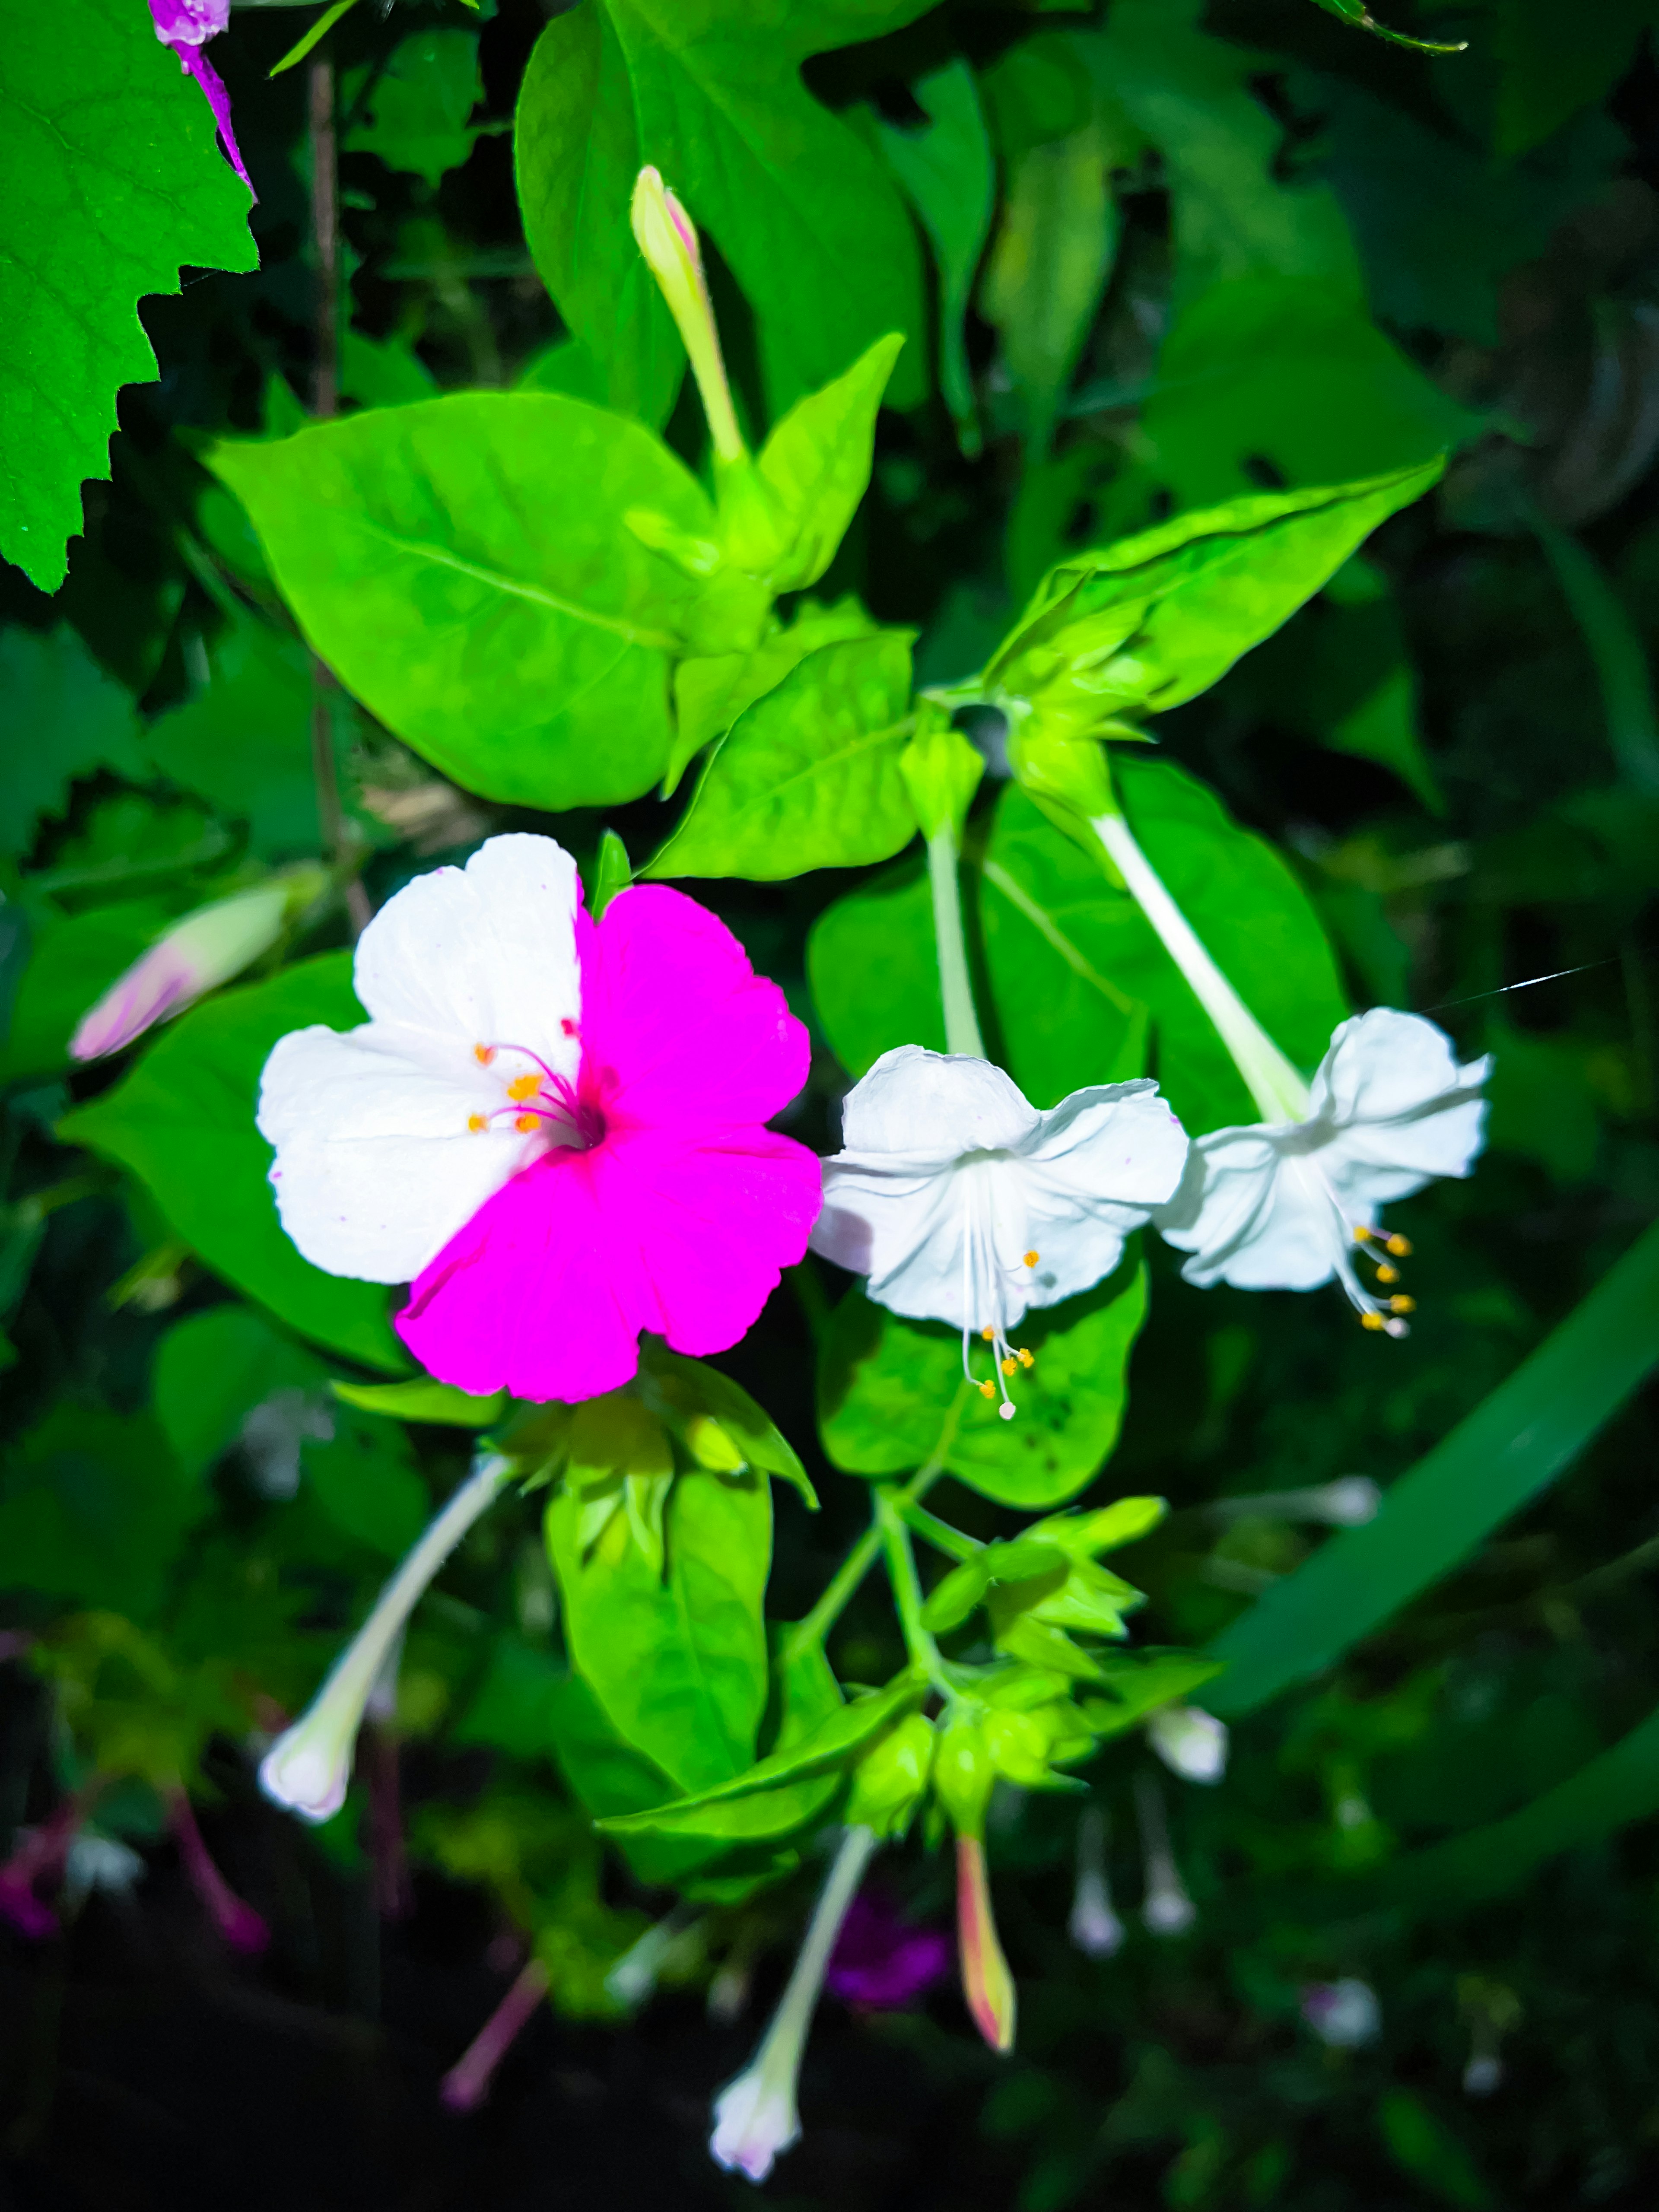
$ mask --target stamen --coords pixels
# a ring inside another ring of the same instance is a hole
[[[1368,1309],[1361,1311],[1359,1316],[1361,1326],[1368,1330],[1379,1331],[1384,1328],[1384,1317],[1378,1310]]]
[[[536,1096],[541,1086],[541,1079],[538,1075],[526,1074],[513,1079],[507,1086],[507,1097],[516,1103],[525,1101]]]
[[[996,1387],[993,1381],[988,1379],[981,1382],[977,1386],[981,1396],[989,1401],[996,1396]]]
[[[1004,1375],[1012,1376],[1018,1370],[1019,1362],[1017,1357],[1012,1355],[1003,1358],[1000,1363],[1000,1370]]]
[[[986,1325],[979,1331],[982,1340],[988,1343],[994,1342],[996,1332],[994,1327],[990,1325]]]
[[[486,1131],[489,1126],[489,1117],[482,1114],[473,1113],[468,1116],[467,1127],[471,1133],[481,1133]]]
[[[1389,1303],[1392,1311],[1397,1314],[1407,1314],[1415,1310],[1416,1300],[1408,1295],[1400,1294],[1391,1297]]]
[[[540,1127],[543,1116],[535,1113],[521,1113],[515,1117],[514,1127],[520,1133],[527,1133],[533,1132]]]
[[[1018,1348],[1016,1356],[1022,1369],[1029,1370],[1035,1366],[1035,1355],[1026,1348]]]
[[[496,1047],[479,1042],[473,1047],[475,1058],[481,1066],[489,1066],[495,1056]]]
[[[1038,1265],[1041,1255],[1036,1249],[1026,1251],[1023,1256],[1023,1265],[1028,1268],[1034,1268]]]
[[[1383,1284],[1391,1284],[1400,1279],[1400,1272],[1398,1268],[1386,1262],[1379,1265],[1377,1270],[1377,1280]]]
[[[579,1033],[579,1024],[574,1020],[568,1018],[562,1018],[560,1024],[562,1034],[567,1037],[575,1037]]]
[[[1413,1249],[1410,1241],[1403,1235],[1393,1234],[1388,1237],[1386,1248],[1390,1254],[1397,1257],[1410,1256]]]

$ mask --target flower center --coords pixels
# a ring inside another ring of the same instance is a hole
[[[601,1142],[606,1130],[603,1112],[595,1100],[584,1097],[568,1078],[555,1073],[529,1048],[505,1042],[474,1044],[474,1057],[480,1066],[494,1069],[500,1055],[512,1055],[509,1065],[528,1061],[531,1065],[506,1076],[504,1102],[487,1113],[475,1112],[468,1116],[468,1130],[481,1134],[505,1118],[521,1135],[540,1133],[549,1145],[586,1150]],[[576,1024],[566,1019],[562,1025],[567,1035],[576,1035]]]
[[[994,1207],[984,1177],[969,1168],[963,1173],[964,1199],[962,1355],[963,1376],[988,1401],[1000,1398],[999,1413],[1003,1419],[1012,1419],[1017,1408],[1007,1389],[1008,1378],[1035,1365],[1035,1356],[1028,1350],[1008,1342],[1007,1287],[1010,1283],[1029,1283],[1041,1256],[1036,1249],[1026,1250],[1016,1264],[1006,1265],[998,1251]],[[970,1358],[971,1340],[975,1334],[991,1349],[994,1365],[991,1377],[975,1376]],[[975,1323],[971,1317],[976,1314],[987,1317]]]
[[[1392,1288],[1401,1278],[1396,1261],[1412,1255],[1409,1239],[1350,1218],[1328,1178],[1312,1157],[1305,1155],[1291,1163],[1305,1181],[1311,1178],[1316,1194],[1329,1206],[1334,1234],[1334,1263],[1337,1275],[1364,1328],[1399,1340],[1411,1333],[1406,1316],[1415,1310],[1415,1299]],[[1358,1258],[1365,1261],[1375,1270],[1372,1286],[1363,1281],[1354,1262]]]

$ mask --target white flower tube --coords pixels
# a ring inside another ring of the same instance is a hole
[[[858,1825],[845,1829],[782,1998],[751,2063],[717,2096],[709,2148],[715,2161],[728,2170],[740,2171],[754,2184],[766,2179],[779,2154],[791,2147],[800,2136],[796,2087],[804,2047],[834,1944],[878,1840],[872,1829]]]
[[[1217,1784],[1225,1773],[1230,1735],[1225,1723],[1199,1708],[1173,1704],[1153,1712],[1146,1727],[1151,1746],[1169,1769],[1185,1780],[1205,1784]]]
[[[417,1601],[464,1536],[495,1499],[513,1472],[512,1462],[497,1455],[482,1454],[469,1477],[429,1526],[383,1591],[369,1617],[340,1657],[306,1712],[276,1741],[260,1764],[258,1781],[270,1799],[314,1823],[325,1821],[341,1808],[349,1781],[356,1740],[369,1700]]]

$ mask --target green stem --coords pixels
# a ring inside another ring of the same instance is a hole
[[[974,1002],[963,923],[957,838],[948,824],[927,840],[928,867],[947,1048],[950,1053],[984,1059],[985,1051]]]
[[[961,1562],[974,1557],[984,1547],[976,1540],[957,1530],[908,1498],[896,1500],[896,1509],[909,1529],[949,1557]]]
[[[879,1525],[873,1520],[871,1527],[860,1536],[809,1613],[798,1623],[780,1646],[780,1662],[787,1666],[826,1637],[872,1566],[883,1543]],[[907,1504],[919,1499],[945,1472],[939,1465],[931,1465],[916,1474],[897,1497]]]
[[[880,1485],[874,1492],[873,1510],[907,1652],[913,1667],[925,1674],[942,1693],[950,1696],[951,1688],[935,1640],[922,1621],[923,1597],[909,1538],[897,1497],[887,1485]]]
[[[1101,845],[1200,1002],[1233,1058],[1264,1121],[1277,1123],[1305,1120],[1311,1103],[1306,1082],[1247,1008],[1201,942],[1138,844],[1121,811],[1095,817],[1091,824]]]

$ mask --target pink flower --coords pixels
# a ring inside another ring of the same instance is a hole
[[[729,1348],[750,1325],[787,1267],[801,1258],[822,1198],[817,1158],[763,1125],[799,1091],[809,1068],[809,1042],[775,985],[755,976],[740,945],[717,919],[684,896],[655,885],[624,890],[596,926],[585,913],[574,862],[551,839],[514,835],[489,841],[466,866],[419,877],[383,908],[359,943],[355,983],[371,1021],[344,1036],[319,1026],[281,1039],[264,1069],[258,1125],[277,1149],[271,1176],[285,1229],[309,1260],[334,1273],[414,1285],[398,1331],[429,1372],[465,1390],[576,1401],[621,1385],[635,1373],[642,1329],[695,1356]]]
[[[842,1927],[826,1974],[827,1989],[850,2006],[869,2011],[900,2009],[909,2006],[948,1973],[951,1961],[951,1941],[942,1930],[908,1923],[885,1897],[862,1892],[854,1903]]]
[[[231,0],[149,0],[157,38],[179,57],[182,70],[196,77],[213,113],[222,144],[241,180],[253,191],[232,128],[229,98],[222,82],[201,50],[205,42],[228,28]]]

